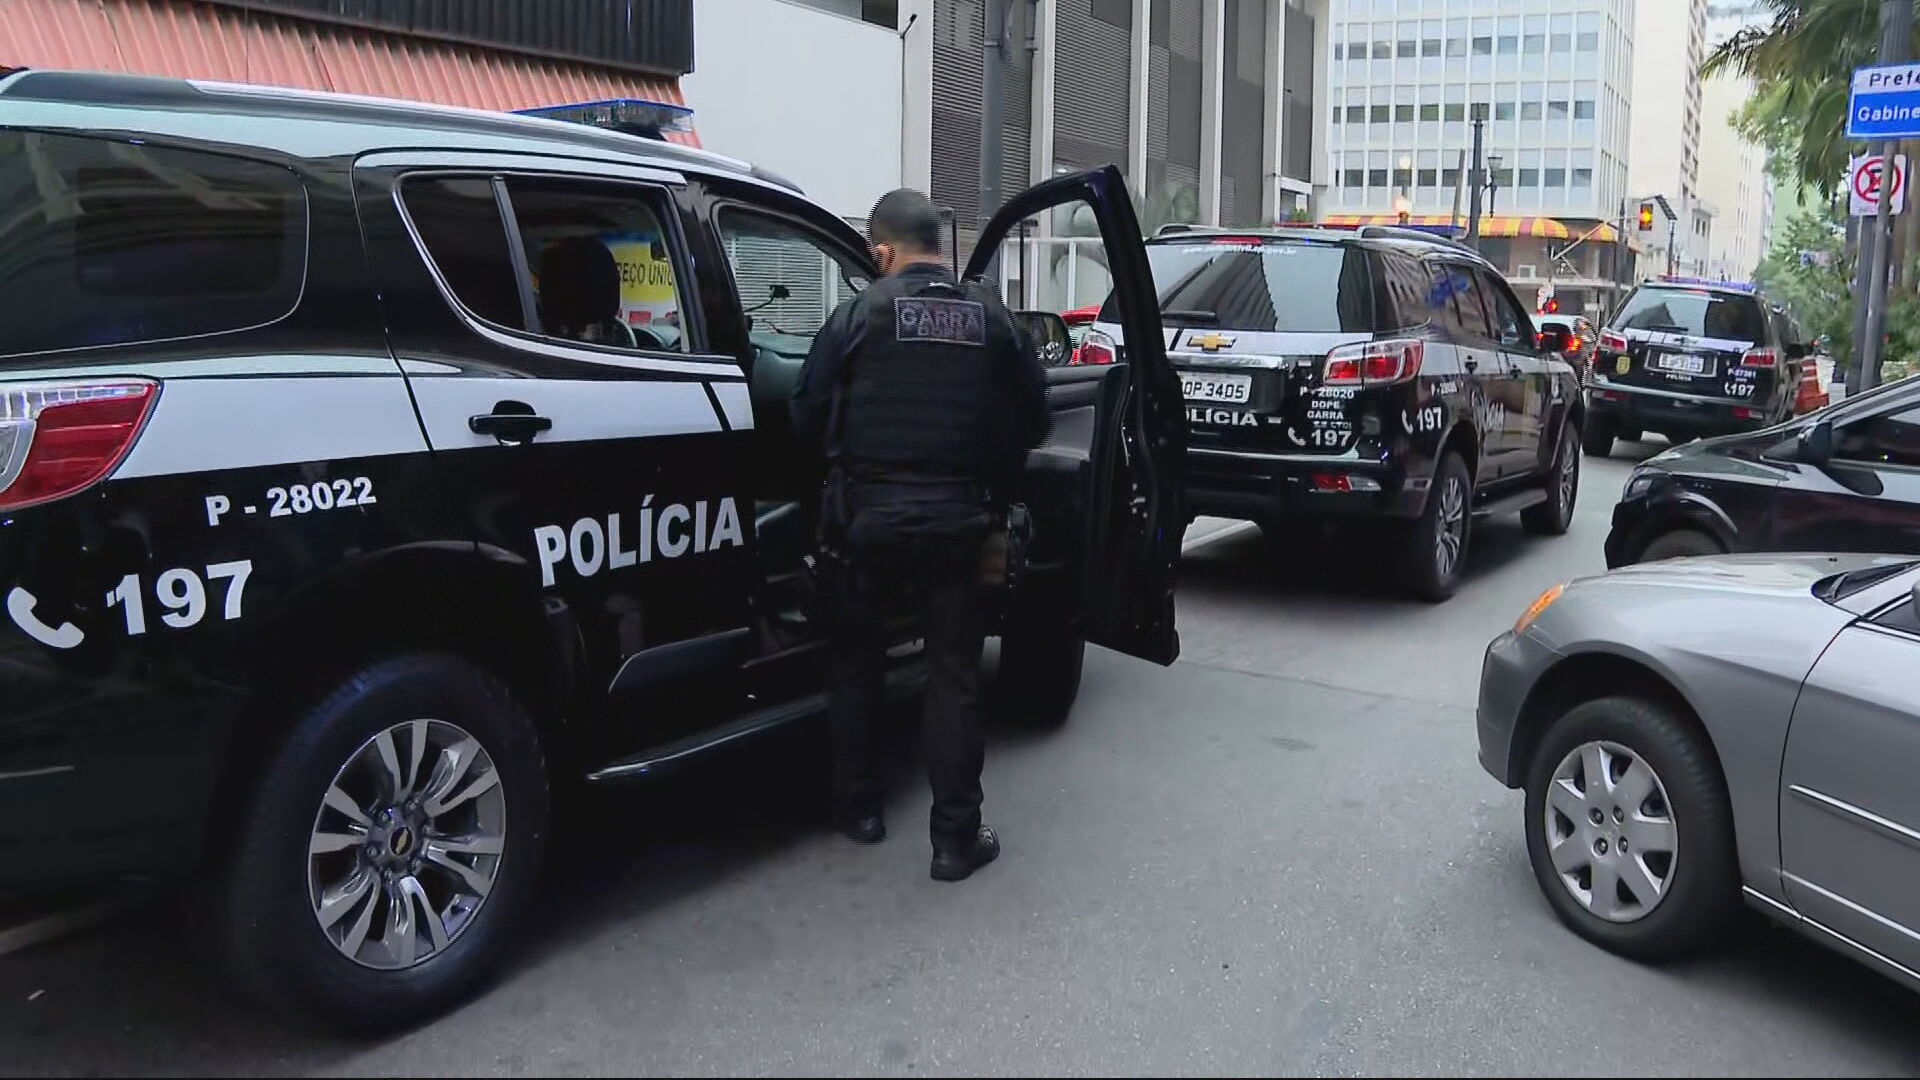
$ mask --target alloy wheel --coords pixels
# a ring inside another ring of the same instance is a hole
[[[1434,557],[1438,576],[1443,580],[1451,577],[1460,560],[1466,537],[1466,498],[1463,485],[1457,477],[1449,477],[1440,491]]]
[[[309,893],[315,918],[336,950],[359,965],[384,970],[407,969],[441,954],[474,922],[498,875],[505,843],[506,800],[497,770],[482,745],[460,726],[438,720],[416,719],[392,726],[361,745],[343,765],[324,794],[311,831],[308,856]]]

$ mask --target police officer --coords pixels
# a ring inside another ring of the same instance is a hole
[[[791,409],[797,433],[825,449],[830,465],[823,531],[845,553],[848,572],[833,626],[830,680],[836,827],[859,843],[883,840],[882,790],[872,728],[882,689],[886,620],[910,605],[924,615],[928,676],[923,737],[933,795],[930,825],[935,880],[960,881],[999,855],[999,842],[981,818],[984,737],[980,715],[979,671],[985,628],[982,556],[1010,479],[1018,475],[1025,451],[1044,441],[1050,420],[1043,369],[1028,340],[992,288],[956,281],[939,257],[940,217],[926,196],[901,188],[881,197],[870,215],[870,245],[884,278],[836,310],[822,328],[804,365]]]

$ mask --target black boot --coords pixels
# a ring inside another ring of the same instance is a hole
[[[867,813],[835,815],[835,829],[856,843],[870,844],[882,841],[886,835],[886,829],[883,817],[879,811]]]
[[[1001,847],[996,835],[990,827],[982,825],[969,843],[956,848],[937,847],[931,863],[931,877],[937,881],[956,882],[966,878],[998,857]]]

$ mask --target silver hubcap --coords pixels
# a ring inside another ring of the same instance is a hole
[[[308,877],[312,908],[323,932],[342,954],[365,967],[390,970],[412,967],[442,953],[473,921],[490,892],[500,867],[505,837],[505,797],[494,763],[476,740],[460,727],[443,721],[418,719],[393,726],[364,743],[338,772],[322,799],[310,837]]]
[[[1548,856],[1560,882],[1588,911],[1611,922],[1630,922],[1643,918],[1657,906],[1671,888],[1677,851],[1677,832],[1663,784],[1650,765],[1628,748],[1614,742],[1594,741],[1572,749],[1554,771],[1544,809]]]
[[[1437,540],[1434,555],[1438,572],[1442,578],[1450,576],[1458,563],[1465,543],[1466,527],[1466,500],[1463,485],[1455,478],[1449,478],[1442,488],[1439,497]]]

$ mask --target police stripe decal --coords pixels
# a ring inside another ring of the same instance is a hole
[[[151,418],[113,479],[219,471],[269,465],[425,452],[426,447],[403,380],[396,375],[383,377],[239,378],[165,379]]]
[[[720,432],[720,421],[703,383],[648,380],[570,380],[468,377],[414,377],[410,381],[428,437],[436,451],[499,446],[494,436],[474,433],[469,426],[470,417],[490,413],[503,401],[519,402],[552,421],[552,428],[536,437],[540,444]]]
[[[750,430],[755,426],[749,388],[746,383],[714,383],[709,384],[732,430]]]

